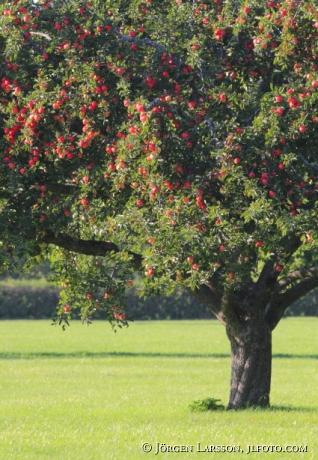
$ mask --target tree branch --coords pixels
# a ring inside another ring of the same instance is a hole
[[[275,254],[272,254],[270,258],[265,264],[257,281],[255,285],[255,289],[259,290],[260,292],[264,292],[268,291],[268,289],[272,288],[276,281],[279,274],[277,271],[276,273],[274,269],[275,261],[276,261]]]
[[[297,269],[291,272],[285,277],[279,280],[277,284],[278,284],[278,291],[280,291],[295,281],[302,279],[318,278],[318,267],[313,267],[309,268],[303,268]]]
[[[131,43],[142,44],[152,47],[156,49],[161,52],[167,52],[171,57],[179,66],[184,65],[184,63],[179,57],[175,56],[174,56],[162,45],[148,38],[137,38],[124,35],[118,30],[115,29],[114,32],[120,37],[119,41],[121,42],[125,42],[126,41]],[[96,17],[98,19],[105,25],[107,25],[107,24],[103,18],[98,15],[92,10],[88,7],[87,10],[91,15]]]
[[[280,250],[279,252],[277,251],[271,255],[269,260],[265,264],[259,277],[255,284],[254,291],[254,296],[262,296],[266,300],[270,301],[270,299],[277,285],[277,280],[280,272],[275,270],[275,265],[279,259],[284,259],[284,264],[286,264],[294,253],[300,246],[302,244],[299,236],[295,235],[288,235],[282,238],[278,246]],[[280,253],[278,252],[284,253],[284,257]]]
[[[57,246],[68,250],[74,252],[87,255],[98,256],[104,256],[108,253],[112,252],[119,253],[120,251],[118,247],[114,243],[105,241],[84,240],[73,237],[63,233],[59,233],[56,235],[51,231],[46,230],[45,235],[41,236],[41,241],[47,244],[53,244]],[[135,270],[140,270],[142,263],[142,256],[133,252],[129,251],[127,252],[132,258],[133,265]]]
[[[303,163],[307,165],[307,166],[316,170],[318,170],[318,166],[317,162],[315,165],[312,164],[304,158],[304,156],[299,154],[298,157],[299,158],[303,161]]]
[[[127,41],[133,43],[142,43],[155,48],[156,49],[160,51],[166,51],[164,47],[161,45],[148,38],[138,39],[134,37],[126,36],[127,35],[122,35],[119,30],[114,30],[115,33],[120,36],[120,37],[119,41],[124,42],[122,41]],[[103,18],[98,15],[93,11],[89,8],[87,8],[90,14],[98,19],[105,25],[107,25]]]
[[[34,35],[38,35],[46,38],[46,39],[51,41],[52,39],[48,34],[40,32],[30,31],[30,34]]]
[[[75,184],[63,184],[59,183],[53,184],[54,183],[49,183],[47,187],[49,189],[48,190],[52,191],[57,192],[68,195],[72,195],[74,192],[78,190],[78,189]]]
[[[296,285],[289,289],[284,293],[277,295],[268,305],[265,312],[265,320],[271,329],[272,330],[274,329],[284,314],[287,308],[293,303],[297,300],[305,295],[312,290],[318,286],[318,278],[308,278],[310,279],[305,279]]]
[[[26,43],[23,45],[25,46],[33,48],[38,54],[42,56],[44,53],[45,55],[45,51],[41,49],[42,48],[32,41],[33,40],[28,39]]]
[[[216,142],[217,144],[220,143],[220,142],[217,136],[215,131],[214,126],[210,119],[206,118],[204,118],[204,124],[205,122],[208,126],[210,130],[211,134],[213,138]]]
[[[148,46],[150,46],[158,50],[163,52],[167,50],[161,45],[148,38],[138,39],[129,36],[123,35],[117,30],[115,30],[116,34],[120,35],[120,39],[118,40],[121,42],[125,42],[125,41],[138,44],[139,43],[144,44]]]
[[[226,326],[226,320],[221,308],[221,301],[218,296],[214,294],[212,290],[206,285],[201,285],[201,286],[193,290],[189,288],[185,287],[186,290],[200,301],[210,309],[210,310],[223,325]]]

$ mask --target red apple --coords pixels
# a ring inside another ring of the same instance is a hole
[[[115,312],[114,314],[114,318],[122,321],[125,319],[125,314],[123,313],[119,313]]]
[[[275,101],[279,103],[283,101],[284,100],[283,96],[279,95],[275,97]]]

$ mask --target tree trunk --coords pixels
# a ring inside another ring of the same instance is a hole
[[[271,377],[271,361],[272,357],[271,342],[271,331],[263,317],[246,321],[239,329],[239,331],[234,331],[231,327],[227,326],[227,332],[231,345],[231,357],[232,361],[230,397],[228,409],[238,409],[253,406],[269,407],[269,400]]]

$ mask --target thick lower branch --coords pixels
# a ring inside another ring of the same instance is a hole
[[[285,253],[283,258],[278,252],[271,254],[270,258],[265,264],[259,277],[257,282],[255,284],[255,297],[258,291],[261,295],[267,297],[269,302],[272,295],[273,289],[275,289],[277,285],[277,281],[280,272],[276,271],[275,267],[280,257],[284,259],[284,264],[287,264],[290,258],[302,244],[299,236],[295,235],[287,235],[281,239],[280,244],[277,246],[281,248],[281,253]]]
[[[87,255],[100,256],[104,256],[108,253],[113,252],[117,253],[121,251],[119,249],[115,244],[111,242],[100,241],[84,240],[72,237],[66,234],[60,233],[56,235],[51,231],[46,231],[46,234],[41,237],[41,241],[48,244],[53,244],[57,246],[68,250],[74,252]],[[128,251],[128,255],[132,256],[133,265],[135,270],[140,270],[142,263],[142,256],[133,252]]]
[[[189,289],[191,288],[185,288],[190,293],[210,309],[210,310],[223,325],[226,325],[226,320],[224,315],[221,309],[221,301],[218,296],[216,296],[210,288],[206,285],[202,285],[194,290]]]
[[[282,290],[292,283],[301,279],[317,278],[318,276],[318,267],[312,267],[310,268],[303,268],[297,269],[291,272],[285,277],[279,280],[278,283],[278,290],[280,291]]]
[[[297,300],[305,295],[312,290],[318,286],[318,278],[308,278],[310,279],[305,279],[282,294],[276,295],[266,308],[265,315],[265,319],[272,331],[283,316],[287,308],[293,303]]]

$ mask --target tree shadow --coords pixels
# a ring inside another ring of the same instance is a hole
[[[120,351],[98,352],[82,351],[66,352],[13,352],[7,351],[9,352],[0,352],[0,359],[37,359],[60,358],[97,358],[120,357],[136,357],[138,358],[143,357],[148,358],[201,358],[230,358],[230,353],[212,353],[208,354],[190,353],[166,353],[144,352],[132,352]],[[318,359],[318,355],[303,355],[281,354],[273,354],[273,358],[286,359]]]
[[[316,407],[298,406],[278,405],[274,405],[276,404],[272,405],[268,408],[257,408],[253,409],[256,411],[261,410],[261,411],[276,412],[282,412],[280,411],[287,412],[312,412],[318,413],[318,408]]]
[[[275,358],[279,358],[296,359],[318,359],[318,355],[316,354],[308,354],[304,355],[288,354],[276,353],[272,355],[274,359]]]
[[[269,406],[271,407],[263,407],[253,406],[237,409],[224,409],[224,412],[253,412],[251,413],[258,412],[269,412],[267,413],[276,412],[299,412],[318,413],[318,407],[296,406],[274,405]]]
[[[205,354],[177,353],[163,353],[141,352],[112,351],[104,352],[74,351],[76,352],[4,352],[0,352],[0,359],[21,359],[54,358],[97,358],[120,357],[133,357],[140,358],[138,357],[163,358],[230,358],[230,354],[225,353]]]

